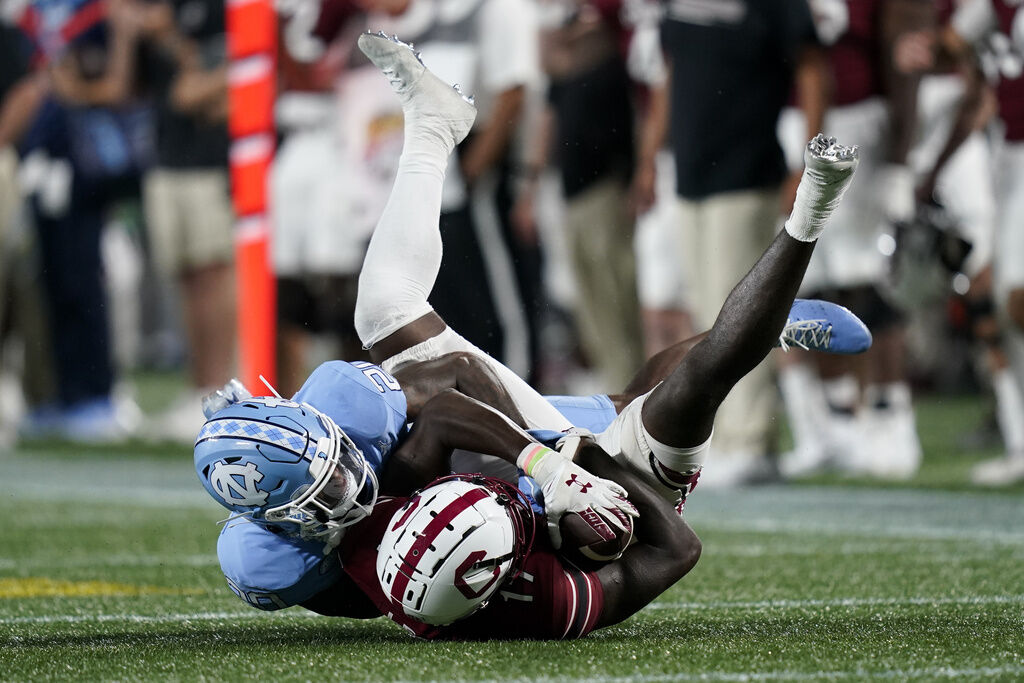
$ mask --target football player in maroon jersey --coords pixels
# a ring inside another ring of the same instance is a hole
[[[616,623],[638,610],[692,568],[699,554],[699,542],[673,508],[696,482],[711,435],[716,409],[735,383],[766,356],[779,338],[816,241],[850,181],[857,164],[857,151],[818,135],[807,147],[805,171],[793,213],[783,230],[730,295],[712,329],[686,352],[664,381],[626,406],[606,431],[574,452],[580,464],[602,477],[612,477],[625,487],[641,515],[635,526],[637,542],[618,559],[591,573],[579,572],[555,556],[544,538],[521,558],[468,556],[466,561],[503,563],[517,560],[519,569],[510,584],[490,580],[488,597],[501,587],[503,596],[467,620],[439,631],[433,626],[443,621],[410,617],[401,596],[385,594],[380,586],[378,547],[387,532],[405,523],[397,511],[408,502],[410,515],[419,498],[381,500],[369,520],[349,529],[338,549],[347,578],[302,604],[320,613],[349,616],[385,614],[422,636],[479,637],[579,637],[593,628]],[[363,35],[359,44],[390,80],[406,109],[406,154],[388,206],[371,243],[362,274],[356,325],[364,342],[388,370],[455,352],[475,353],[425,304],[433,253],[440,184],[449,149],[443,142],[459,124],[453,118],[467,114],[456,104],[446,104],[436,81],[406,45],[383,36]],[[381,482],[384,492],[425,483],[447,470],[452,447],[471,449],[500,457],[534,477],[549,479],[554,469],[574,480],[578,466],[562,454],[539,445],[503,415],[451,388],[422,403],[415,428],[392,457]],[[524,394],[504,366],[491,366],[528,426],[560,429],[564,418],[545,425],[533,392]],[[622,503],[602,498],[594,506],[611,507]],[[467,508],[463,501],[450,513],[457,516]],[[483,487],[476,489],[479,500],[490,498]]]

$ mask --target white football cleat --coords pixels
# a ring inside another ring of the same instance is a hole
[[[411,44],[401,41],[397,37],[379,33],[363,33],[358,40],[359,48],[384,74],[401,100],[406,122],[407,131],[422,131],[440,139],[449,152],[465,138],[472,126],[477,112],[472,99],[464,96],[458,86],[448,85],[426,68]]]
[[[810,242],[818,238],[849,185],[859,162],[858,147],[838,144],[835,138],[819,134],[807,144],[804,155],[805,167],[798,189],[792,213],[786,223],[786,231],[796,239]]]

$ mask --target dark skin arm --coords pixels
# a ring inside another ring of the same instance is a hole
[[[588,444],[581,448],[576,459],[584,467],[598,476],[611,479],[623,486],[640,513],[640,517],[634,520],[634,536],[636,541],[619,559],[604,566],[596,573],[604,591],[604,607],[597,624],[598,629],[623,621],[647,605],[691,570],[699,559],[702,546],[697,536],[668,503],[633,474],[616,463],[596,444]]]
[[[17,143],[29,127],[50,89],[47,76],[44,70],[25,76],[10,89],[0,105],[0,148]]]
[[[369,619],[381,616],[381,612],[356,583],[346,574],[342,572],[338,580],[329,587],[299,605],[320,615],[335,617],[345,617],[357,619]]]
[[[489,365],[478,356],[464,352],[453,352],[434,359],[405,366],[393,374],[402,386],[407,400],[407,413],[410,421],[416,421],[426,403],[445,389],[454,389],[491,407],[510,418],[518,425],[525,426],[525,421],[509,394]]]
[[[495,165],[505,152],[513,135],[521,113],[525,99],[525,86],[517,86],[502,92],[495,98],[492,114],[486,124],[461,152],[461,169],[467,184],[471,185],[484,173]]]
[[[381,479],[381,492],[391,495],[405,495],[450,472],[450,457],[455,448],[498,457],[514,465],[521,451],[528,445],[535,442],[528,434],[506,417],[492,408],[453,389],[445,389],[427,402],[423,407],[410,435],[390,458]]]
[[[907,73],[897,68],[895,49],[900,37],[906,34],[934,27],[934,3],[929,0],[886,0],[881,10],[880,62],[882,66],[883,83],[889,102],[891,126],[891,139],[888,147],[890,163],[904,164],[914,140],[914,133],[917,117],[917,94],[920,81],[920,73]]]
[[[794,89],[797,105],[804,114],[806,121],[805,141],[811,139],[819,131],[824,130],[824,118],[830,97],[830,78],[827,55],[821,47],[814,45],[805,47],[800,51],[794,73]],[[781,196],[781,213],[788,214],[792,209],[797,189],[803,170],[797,170],[791,173],[784,184]]]

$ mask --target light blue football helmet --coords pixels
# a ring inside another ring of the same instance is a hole
[[[336,544],[344,528],[361,520],[371,512],[377,496],[378,485],[376,475],[354,443],[332,419],[311,406],[275,397],[243,397],[213,411],[197,437],[194,450],[194,463],[197,475],[211,497],[234,513],[247,516],[259,523],[278,528],[289,535]]]

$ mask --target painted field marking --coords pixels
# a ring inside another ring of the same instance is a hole
[[[0,600],[45,597],[77,597],[159,595],[172,595],[195,594],[194,590],[90,580],[91,581],[74,581],[60,580],[42,577],[28,577],[24,578],[0,578]]]
[[[897,680],[962,678],[967,676],[995,678],[1024,674],[1024,665],[1007,665],[998,667],[959,668],[946,667],[876,670],[871,669],[803,671],[769,671],[688,673],[640,675],[617,677],[588,676],[584,678],[556,677],[489,679],[458,679],[469,680],[489,681],[493,683],[681,683],[692,681],[718,681],[743,683],[753,681],[794,680],[844,680],[893,679]],[[434,683],[428,680],[408,680],[400,683]]]
[[[702,603],[694,602],[665,602],[657,601],[648,605],[644,610],[667,610],[671,609],[688,610],[762,609],[794,609],[823,607],[827,608],[836,607],[906,606],[921,605],[969,605],[1020,604],[1024,603],[1024,595],[999,595],[995,596],[927,597],[889,598],[848,598],[792,600],[788,599],[753,601],[718,601]]]
[[[312,612],[297,612],[282,611],[266,612],[253,609],[245,612],[209,612],[157,615],[113,614],[102,614],[48,615],[0,618],[0,626],[31,624],[115,623],[119,622],[134,623],[184,623],[194,621],[213,621],[233,619],[295,619],[316,618],[321,616]]]
[[[846,598],[814,600],[719,601],[703,603],[681,602],[656,602],[647,606],[644,610],[699,610],[756,609],[768,608],[791,609],[814,607],[842,607],[963,604],[967,605],[1024,604],[1024,595],[1008,595],[1004,596],[980,596],[953,598],[912,597],[908,598]],[[228,619],[297,618],[318,618],[317,614],[306,611],[277,611],[267,612],[253,610],[234,612],[208,612],[155,615],[115,614],[100,614],[48,615],[17,617],[0,617],[0,625],[105,622],[171,623]]]
[[[730,522],[703,520],[694,524],[697,531],[708,530],[738,532],[793,534],[805,534],[859,536],[874,538],[914,540],[955,541],[1010,545],[1024,545],[1024,533],[989,529],[960,528],[920,525],[900,528],[886,528],[853,524],[815,523],[762,519],[737,522]]]
[[[173,555],[127,554],[74,557],[70,558],[58,557],[16,559],[0,557],[0,570],[13,569],[53,569],[103,567],[138,567],[183,566],[196,567],[217,566],[219,563],[215,553],[193,555]]]

